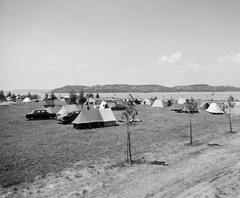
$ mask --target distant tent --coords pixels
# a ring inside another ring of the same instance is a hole
[[[25,98],[23,101],[23,103],[31,103],[32,101],[31,102],[30,98]]]
[[[151,100],[147,98],[143,100],[141,104],[144,105],[151,105]]]
[[[177,101],[178,104],[182,104],[186,103],[186,99],[182,98],[179,98]]]
[[[222,109],[216,104],[218,103],[211,103],[207,110],[206,111],[213,114],[223,114],[224,113]]]
[[[205,110],[210,106],[208,102],[203,101],[201,105],[198,107],[202,110]]]
[[[96,102],[97,101],[93,98],[89,98],[88,100],[89,104],[95,104]]]
[[[43,105],[41,106],[46,107],[54,107],[55,106],[54,101],[55,100],[48,100],[44,99],[43,101]]]
[[[78,110],[77,106],[74,104],[70,105],[63,105],[62,107],[57,114],[58,115],[64,114],[64,113],[68,111],[69,112],[73,111]]]
[[[102,101],[99,107],[101,109],[105,109],[107,104],[107,102],[106,101]]]
[[[168,106],[166,102],[162,100],[158,99],[156,99],[153,104],[152,107],[167,107]]]
[[[231,115],[240,115],[240,106],[236,106],[230,110]],[[229,108],[226,109],[226,114],[229,114]]]
[[[235,106],[240,106],[240,102],[234,102]]]
[[[174,103],[172,107],[171,106],[171,111],[175,111],[179,113],[180,112],[182,112],[184,105],[185,104],[180,104]]]
[[[187,108],[187,104],[184,104],[183,110],[182,111],[186,113],[189,113],[190,111],[188,107]],[[192,113],[198,113],[199,112],[197,106],[197,102],[195,102],[195,105],[193,110]]]
[[[106,109],[95,109],[85,110],[87,109],[82,110],[80,114],[77,117],[72,123],[74,128],[79,129],[89,129],[102,127],[106,127],[118,125],[116,123],[116,119],[111,109],[109,108]]]

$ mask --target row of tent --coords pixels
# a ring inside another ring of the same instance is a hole
[[[224,110],[220,108],[218,104],[217,103],[213,103],[209,104],[208,102],[204,101],[199,107],[201,110],[205,110],[210,113],[215,114],[222,114],[226,113],[229,114],[229,109]],[[181,98],[177,100],[176,101],[171,107],[171,111],[180,112],[189,112],[189,108],[188,110],[186,103],[189,101],[187,99]],[[168,107],[168,102],[165,100],[156,99],[153,103],[152,100],[148,99],[144,99],[142,102],[142,104],[146,105],[150,105],[153,107]],[[230,110],[230,113],[234,115],[240,115],[240,102],[235,102],[235,107]],[[198,112],[198,107],[197,107],[198,105],[196,104],[194,109],[193,112],[194,113]]]

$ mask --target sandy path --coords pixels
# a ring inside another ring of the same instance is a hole
[[[180,198],[195,197],[229,197],[234,198],[240,197],[240,134],[230,134],[215,141],[222,146],[213,146],[203,145],[190,147],[182,152],[179,151],[176,155],[169,159],[168,166],[144,164],[120,167],[108,161],[97,165],[89,165],[82,162],[77,163],[74,167],[61,172],[57,174],[50,174],[45,178],[37,180],[26,188],[17,187],[18,190],[8,189],[10,191],[0,194],[0,198],[12,197],[28,197],[34,198],[49,197],[53,198],[62,197],[67,198],[71,197],[102,198],[108,197],[113,198],[136,198],[160,197],[169,198],[176,197]]]

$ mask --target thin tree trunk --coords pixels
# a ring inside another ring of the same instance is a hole
[[[131,151],[131,143],[130,134],[130,130],[128,134],[129,142],[129,154],[130,160],[130,164],[132,164],[132,160]]]
[[[129,140],[128,135],[129,131],[129,127],[128,118],[127,120],[127,165],[129,162]]]
[[[190,143],[192,146],[192,130],[191,117],[191,111],[190,113]]]
[[[230,115],[230,111],[231,111],[229,107],[229,120],[230,128],[230,132],[232,132],[232,128]]]

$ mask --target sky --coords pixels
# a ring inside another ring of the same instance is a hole
[[[227,85],[240,87],[240,0],[234,0],[20,0],[0,0],[0,90],[23,89],[52,89],[62,87],[66,85],[85,85],[89,86],[111,84],[130,84],[134,85],[155,84],[171,87],[178,85],[207,84],[212,86]]]

